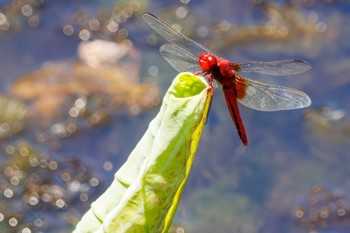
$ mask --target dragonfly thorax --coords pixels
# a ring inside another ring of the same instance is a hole
[[[232,68],[232,63],[225,59],[219,58],[217,61],[217,66],[219,67],[220,73],[222,76],[223,77],[227,77],[227,78],[236,76],[235,75],[235,73],[233,69]]]
[[[199,65],[205,73],[206,72],[210,72],[214,70],[217,66],[217,60],[215,56],[209,53],[205,52],[201,54],[198,61]]]

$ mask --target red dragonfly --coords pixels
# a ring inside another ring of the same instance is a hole
[[[238,75],[236,72],[252,72],[266,75],[279,76],[286,76],[300,74],[310,70],[311,66],[306,62],[302,60],[286,60],[265,62],[259,61],[232,62],[217,56],[206,47],[185,36],[174,29],[169,25],[154,15],[147,12],[143,17],[146,23],[165,39],[170,43],[160,46],[160,53],[178,72],[192,72],[196,74],[204,74],[208,79],[210,85],[213,86],[213,80],[215,80],[222,86],[226,102],[232,119],[235,125],[242,143],[247,147],[248,143],[246,133],[240,114],[237,101],[246,106],[253,109],[263,111],[271,111],[288,110],[302,108],[310,106],[311,100],[308,95],[298,90],[286,87],[269,84],[248,79]]]

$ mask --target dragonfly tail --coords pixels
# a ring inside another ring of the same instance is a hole
[[[224,94],[227,105],[232,119],[235,125],[240,138],[242,142],[245,146],[248,146],[248,143],[246,134],[242,119],[241,118],[237,102],[235,84],[232,82],[227,83],[229,84],[224,84],[223,87]]]

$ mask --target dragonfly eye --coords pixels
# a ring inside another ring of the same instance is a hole
[[[215,56],[206,52],[205,52],[201,54],[199,58],[199,65],[202,69],[203,71],[210,72],[216,67],[217,67],[217,60]]]

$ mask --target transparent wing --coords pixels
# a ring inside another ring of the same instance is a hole
[[[145,13],[143,17],[146,23],[152,28],[160,35],[169,42],[185,50],[197,57],[197,62],[199,57],[203,52],[207,52],[213,54],[215,54],[214,53],[202,45],[194,41],[180,33],[174,29],[169,25],[154,15],[149,13]]]
[[[234,70],[240,72],[251,72],[275,76],[286,76],[300,74],[310,70],[311,68],[310,64],[302,60],[283,60],[279,61],[264,62],[258,61],[249,61],[245,62],[233,63]]]
[[[193,73],[202,71],[198,63],[198,58],[188,51],[180,47],[175,44],[165,44],[160,47],[160,52],[161,54],[168,62],[170,64],[179,72],[193,72]]]
[[[245,91],[241,98],[238,99],[240,103],[248,107],[256,110],[265,111],[271,111],[288,110],[302,108],[307,107],[311,105],[311,100],[307,94],[298,90],[286,87],[274,85],[267,84],[260,82],[247,79],[236,75],[236,86],[238,93],[243,91]]]

